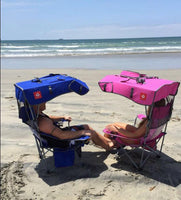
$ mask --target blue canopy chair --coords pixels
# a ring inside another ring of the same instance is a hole
[[[49,101],[60,95],[66,94],[67,93],[74,92],[80,95],[86,94],[89,90],[88,86],[80,80],[67,75],[57,74],[50,74],[43,77],[21,82],[14,84],[19,114],[19,118],[22,119],[22,122],[28,125],[32,131],[35,139],[40,159],[42,159],[45,165],[48,172],[52,171],[48,169],[48,164],[46,161],[46,155],[49,151],[53,152],[54,157],[54,161],[55,167],[60,167],[73,165],[74,161],[74,154],[76,151],[81,158],[81,147],[86,143],[88,143],[89,136],[82,136],[81,138],[77,138],[68,140],[62,140],[49,134],[44,133],[40,131],[37,122],[38,114],[35,114],[34,109],[33,111],[33,106]],[[62,126],[62,122],[56,124],[58,125]]]

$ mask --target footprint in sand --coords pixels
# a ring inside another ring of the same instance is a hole
[[[172,117],[171,120],[175,122],[181,121],[181,120],[177,115],[176,117]]]
[[[13,162],[9,163],[1,168],[1,198],[4,199],[18,199],[19,194],[21,194],[25,192],[21,189],[25,186],[25,184],[23,180],[24,175],[23,170],[23,163],[19,161],[15,162]]]

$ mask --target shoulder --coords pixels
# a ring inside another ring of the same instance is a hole
[[[49,117],[45,117],[41,115],[38,117],[38,121],[39,125],[41,123],[52,123],[52,121]]]

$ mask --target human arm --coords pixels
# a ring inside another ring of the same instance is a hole
[[[51,115],[48,117],[54,121],[54,122],[63,121],[70,121],[73,119],[69,116],[55,116]]]
[[[52,120],[48,118],[44,118],[40,120],[39,121],[38,126],[39,124],[39,130],[45,133],[50,134],[58,138],[63,140],[64,139],[71,139],[81,137],[83,135],[91,136],[91,132],[93,131],[89,130],[81,130],[77,131],[65,130],[64,131],[59,128],[53,124]]]

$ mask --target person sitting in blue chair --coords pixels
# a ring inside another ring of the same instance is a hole
[[[43,113],[43,112],[46,108],[46,103],[41,103],[41,104],[33,106],[35,112],[38,116],[37,121],[38,119],[38,123],[39,129],[40,131],[45,133],[50,134],[62,140],[68,139],[72,139],[80,137],[84,135],[89,136],[90,136],[90,138],[93,142],[94,144],[99,146],[103,148],[108,151],[110,151],[114,146],[114,142],[110,139],[105,137],[97,132],[87,124],[72,126],[64,128],[61,128],[55,125],[54,122],[57,122],[61,120],[70,121],[72,120],[70,116],[50,116]]]

